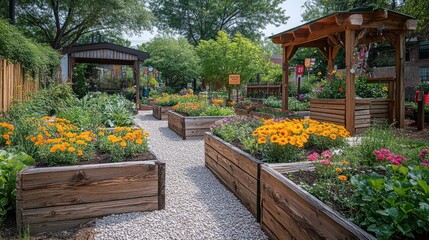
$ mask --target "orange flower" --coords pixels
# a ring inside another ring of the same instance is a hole
[[[11,143],[11,141],[9,139],[7,142],[6,140],[6,145],[10,145]]]
[[[83,155],[83,151],[82,150],[78,150],[77,152],[78,156],[82,156]]]
[[[350,163],[347,161],[342,161],[341,164],[344,165],[348,165]]]
[[[339,167],[335,168],[335,171],[338,172],[342,171],[342,168],[337,168]]]
[[[3,137],[4,139],[8,140],[10,136],[8,134],[4,134]]]
[[[69,147],[68,150],[68,152],[74,152],[75,150],[75,148],[73,147]]]
[[[343,175],[339,175],[338,178],[340,181],[346,181],[347,180],[347,176]]]
[[[120,144],[121,147],[126,147],[127,145],[128,144],[124,141],[123,140]]]

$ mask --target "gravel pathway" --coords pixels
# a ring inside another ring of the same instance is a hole
[[[151,111],[141,111],[135,121],[150,133],[149,146],[152,151],[166,162],[166,209],[158,211],[126,214],[108,216],[97,221],[95,229],[95,239],[149,239],[153,240],[160,239],[202,239],[206,240],[213,239],[267,239],[266,235],[260,230],[260,226],[255,219],[233,194],[224,187],[204,165],[204,139],[183,140],[167,127],[167,121],[158,121],[151,115]]]

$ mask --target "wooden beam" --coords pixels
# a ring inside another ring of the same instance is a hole
[[[350,14],[352,15],[344,14],[340,14],[336,16],[336,23],[339,25],[344,25],[342,24],[351,25],[362,25],[363,23],[363,15],[361,14]]]
[[[355,92],[354,73],[351,72],[353,60],[353,52],[355,45],[355,31],[348,29],[345,32],[345,36],[346,44],[345,42],[346,57],[345,55],[346,61],[346,120],[346,128],[352,136],[355,132]]]
[[[284,110],[288,110],[288,85],[289,65],[289,59],[287,58],[288,54],[288,52],[293,52],[293,49],[291,51],[290,48],[295,48],[293,47],[295,46],[283,46],[283,50],[282,69],[282,109]]]
[[[405,21],[404,26],[404,30],[411,30],[413,31],[417,29],[418,24],[416,20],[414,19],[409,19]]]
[[[396,51],[395,55],[396,73],[395,96],[394,102],[395,116],[396,126],[400,128],[404,128],[405,114],[405,96],[404,92],[405,70],[405,35],[406,34],[402,33],[397,35],[397,39],[395,47]]]
[[[322,54],[325,58],[327,60],[329,60],[329,50],[327,50],[323,47],[318,47],[318,49]]]
[[[381,9],[371,14],[372,16],[372,21],[379,21],[387,19],[389,15],[388,14],[388,10],[386,9]]]
[[[296,30],[293,33],[294,38],[307,38],[310,33],[310,32],[309,28],[300,28]]]
[[[140,94],[139,90],[140,80],[140,65],[138,60],[137,59],[134,63],[133,69],[135,73],[136,91],[136,97],[137,111],[140,107]]]
[[[294,35],[290,33],[286,34],[282,34],[280,37],[281,44],[282,43],[288,43],[294,41],[295,39]]]
[[[290,60],[295,54],[298,48],[299,47],[294,46],[290,46],[287,51],[286,54],[286,58]]]

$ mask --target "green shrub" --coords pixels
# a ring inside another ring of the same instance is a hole
[[[366,78],[364,77],[356,77],[355,80],[355,89],[356,95],[362,98],[378,98],[387,97],[387,88],[386,84],[378,83],[367,83]]]
[[[17,173],[21,170],[27,165],[34,165],[34,159],[28,155],[24,153],[20,152],[15,153],[11,152],[7,152],[4,150],[0,150],[0,223],[2,223],[8,211],[11,211],[15,209],[16,198],[15,194],[16,190],[16,177]]]
[[[209,106],[199,115],[202,116],[227,116],[234,115],[235,113],[234,109],[229,107],[221,107],[215,106],[211,105],[213,106]]]

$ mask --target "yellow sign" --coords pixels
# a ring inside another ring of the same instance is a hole
[[[229,75],[229,84],[232,85],[236,85],[240,84],[240,75]]]
[[[305,61],[305,65],[304,63],[305,67],[310,67],[311,65],[311,59],[310,58],[306,58]]]

